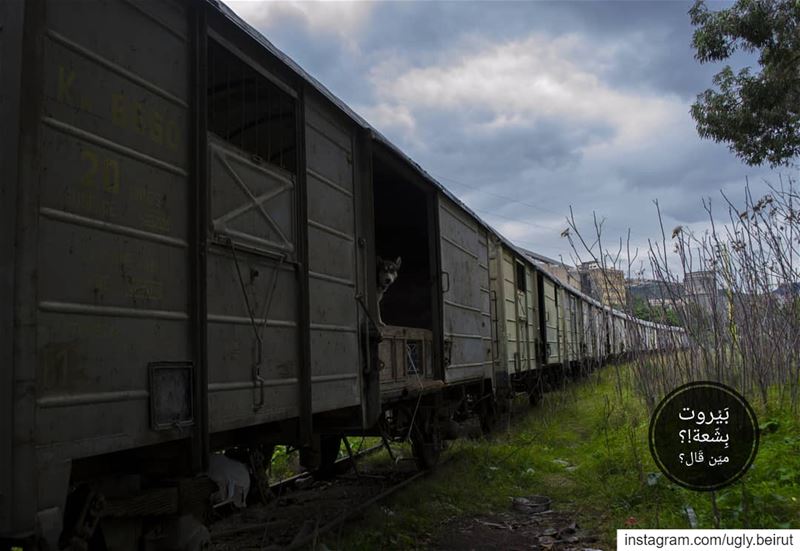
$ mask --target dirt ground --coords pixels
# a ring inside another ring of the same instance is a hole
[[[463,518],[452,521],[443,527],[436,538],[431,543],[430,548],[442,551],[456,551],[501,549],[512,551],[608,551],[597,543],[597,538],[581,529],[571,514],[565,512],[549,511],[531,514],[509,508],[509,512],[497,513],[487,516]]]

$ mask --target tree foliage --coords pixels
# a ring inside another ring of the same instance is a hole
[[[691,109],[700,136],[726,143],[735,154],[751,166],[768,162],[772,167],[787,164],[800,153],[800,24],[800,0],[737,0],[733,6],[719,11],[710,11],[703,0],[697,0],[689,12],[694,27],[693,44],[696,51],[695,57],[702,63],[724,61],[738,50],[757,55],[761,71],[754,72],[748,67],[735,72],[727,64],[712,80],[717,89],[709,89],[698,95]]]
[[[681,322],[677,313],[674,309],[661,306],[654,306],[649,304],[648,301],[640,297],[633,298],[633,315],[638,318],[647,321],[675,326],[682,326]]]

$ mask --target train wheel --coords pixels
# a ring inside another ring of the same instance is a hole
[[[443,446],[440,428],[435,420],[431,419],[427,422],[421,423],[415,423],[411,436],[412,452],[419,470],[427,470],[435,468],[439,460]]]
[[[59,539],[59,548],[65,548],[84,551],[106,551],[107,547],[100,522],[101,513],[105,502],[104,497],[99,493],[92,490],[88,484],[82,484],[69,494],[66,501],[64,520],[64,529]]]

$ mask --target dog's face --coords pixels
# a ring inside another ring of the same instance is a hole
[[[377,279],[378,287],[384,289],[388,288],[398,277],[398,272],[401,265],[401,257],[397,257],[394,261],[390,260],[385,260],[379,257],[377,259]]]

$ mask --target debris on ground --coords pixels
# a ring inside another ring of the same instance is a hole
[[[573,515],[567,512],[550,510],[550,499],[545,496],[512,497],[510,511],[483,516],[456,519],[443,526],[436,540],[431,542],[430,548],[441,551],[497,549],[535,551],[604,551],[597,547],[598,538],[580,528]]]

